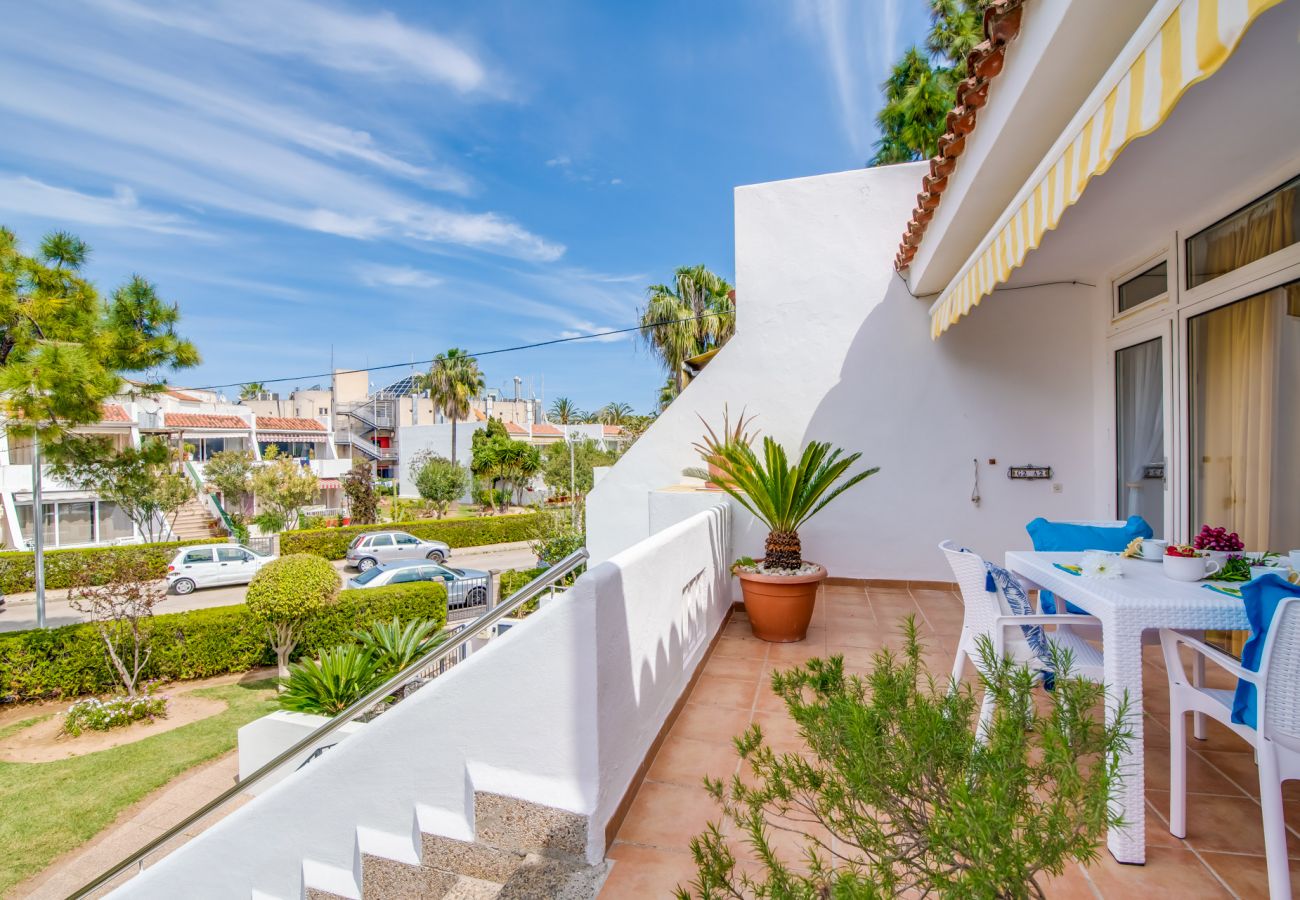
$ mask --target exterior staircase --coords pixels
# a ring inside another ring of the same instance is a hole
[[[527,898],[554,898],[558,900],[588,900],[597,896],[607,874],[609,862],[591,865],[586,861],[587,817],[494,793],[474,792],[474,839],[463,840],[420,831],[417,841],[358,827],[356,871],[347,871],[306,861],[303,866],[305,897],[311,900],[401,900],[408,898],[444,898],[448,900],[523,900]]]
[[[196,497],[191,497],[179,510],[172,525],[174,540],[198,540],[208,538],[221,538],[225,536],[220,523],[213,519],[203,501]]]

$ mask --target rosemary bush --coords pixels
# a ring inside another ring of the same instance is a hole
[[[1104,687],[1071,675],[1068,656],[1056,659],[1055,690],[1039,693],[1034,673],[995,657],[990,643],[981,649],[981,679],[998,701],[986,739],[975,738],[979,704],[969,686],[938,681],[923,668],[916,624],[908,619],[903,654],[880,650],[867,677],[845,676],[842,658],[816,659],[790,671],[774,673],[772,682],[807,744],[806,754],[778,753],[765,744],[758,725],[734,741],[752,775],[749,786],[737,775],[729,784],[706,777],[706,787],[736,827],[728,837],[715,822],[691,842],[699,876],[689,890],[678,887],[679,898],[883,898],[887,897],[1042,898],[1044,875],[1060,875],[1068,861],[1091,862],[1107,828],[1120,823],[1108,800],[1120,777],[1119,756],[1129,738],[1125,700],[1113,724],[1104,723]],[[784,858],[773,846],[776,831],[805,833],[803,859]],[[738,852],[758,862],[758,870],[738,864]]]

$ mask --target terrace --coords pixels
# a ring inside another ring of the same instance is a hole
[[[822,587],[807,641],[794,644],[770,644],[754,639],[742,610],[732,614],[702,667],[687,701],[665,735],[607,854],[615,863],[601,893],[602,900],[669,896],[677,885],[688,887],[697,874],[688,843],[709,821],[723,822],[719,809],[701,786],[701,776],[730,777],[740,766],[731,738],[756,722],[777,751],[802,752],[801,737],[768,684],[771,672],[816,656],[843,655],[847,671],[864,672],[875,650],[900,647],[896,624],[911,614],[921,623],[930,668],[939,674],[949,670],[963,618],[960,595],[933,585],[921,588],[841,586]],[[1121,865],[1103,848],[1099,859],[1087,869],[1072,863],[1063,875],[1043,883],[1048,898],[1121,898],[1141,895],[1195,898],[1268,898],[1258,779],[1253,754],[1240,739],[1212,721],[1206,740],[1189,742],[1187,840],[1177,839],[1168,832],[1168,700],[1165,671],[1158,647],[1150,647],[1145,658],[1147,855],[1144,866]],[[1300,807],[1287,807],[1294,885],[1300,885]],[[802,841],[783,835],[778,848],[784,860],[797,866],[804,853]],[[1283,790],[1288,805],[1300,796],[1293,782]],[[737,859],[753,861],[746,846],[736,841]],[[1232,686],[1212,676],[1210,686]]]

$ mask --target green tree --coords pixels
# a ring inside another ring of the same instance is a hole
[[[254,575],[246,594],[246,609],[255,622],[266,627],[269,639],[276,653],[279,677],[287,678],[289,659],[298,642],[303,624],[336,598],[340,587],[340,578],[329,561],[313,554],[289,554],[269,562]]]
[[[370,524],[378,522],[379,498],[370,464],[366,461],[358,459],[341,480],[341,485],[348,502],[349,515],[353,524]]]
[[[611,402],[600,409],[595,416],[600,424],[621,426],[627,423],[633,416],[633,409],[628,403]]]
[[[579,422],[584,417],[584,413],[567,397],[559,397],[551,403],[548,413],[550,420],[559,424],[573,424]]]
[[[415,454],[409,467],[419,496],[434,507],[437,519],[443,518],[450,504],[463,496],[468,486],[468,474],[465,468],[444,458],[427,452]]]
[[[251,382],[241,386],[240,394],[240,398],[244,400],[249,400],[256,399],[268,392],[265,384],[258,382]]]
[[[123,373],[152,373],[197,365],[200,356],[193,343],[177,335],[178,306],[162,301],[152,284],[135,274],[105,302],[82,271],[90,250],[85,243],[65,231],[46,235],[35,254],[24,255],[13,232],[0,226],[0,410],[9,416],[11,433],[29,436],[37,432],[53,454],[58,452],[57,440],[71,428],[101,420],[103,402],[123,389]],[[162,385],[154,381],[137,388],[143,392],[157,391]]]
[[[253,519],[266,531],[292,530],[297,527],[300,510],[312,502],[317,492],[318,478],[311,470],[290,457],[279,455],[273,444],[264,456],[264,464],[255,468],[251,477],[252,489],[261,512]]]
[[[181,469],[173,449],[161,437],[145,436],[138,447],[115,448],[110,439],[104,437],[65,434],[59,453],[53,456],[51,469],[59,478],[112,502],[131,520],[147,542],[167,540],[180,508],[195,495],[192,481]]]
[[[451,422],[451,462],[456,462],[456,438],[457,422],[469,416],[472,400],[484,390],[485,380],[475,358],[462,349],[452,348],[445,353],[437,355],[428,373],[420,378],[419,385],[429,393],[434,403]]]
[[[553,494],[567,496],[575,500],[591,491],[594,481],[593,467],[612,465],[617,459],[617,453],[601,449],[598,443],[590,439],[572,441],[573,471],[573,482],[571,486],[570,442],[550,444],[543,450],[541,474],[544,482]]]
[[[974,46],[984,39],[982,24],[983,10],[991,0],[929,0],[931,23],[924,50],[914,46],[905,51],[882,86],[884,102],[876,118],[880,134],[870,165],[878,165],[925,159],[936,154],[938,140],[945,131],[947,114],[955,105],[956,87],[967,75],[965,58]]]
[[[731,295],[731,285],[702,265],[678,267],[672,285],[656,284],[647,288],[647,304],[640,312],[640,335],[644,343],[659,357],[675,387],[674,396],[685,387],[683,363],[690,358],[722,345],[735,333],[735,307]]]
[[[223,503],[228,513],[240,513],[243,508],[243,499],[252,493],[251,475],[254,469],[254,459],[251,451],[233,449],[214,452],[204,465],[204,480],[222,495]]]
[[[518,495],[541,469],[541,457],[538,448],[521,441],[511,439],[500,421],[489,420],[487,428],[476,431],[473,437],[471,471],[491,488],[498,489],[492,499],[503,511],[512,497],[518,499]]]

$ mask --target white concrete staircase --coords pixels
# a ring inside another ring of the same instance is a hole
[[[556,898],[560,900],[588,900],[597,896],[608,870],[608,862],[592,866],[586,862],[587,817],[498,794],[475,791],[473,833],[460,840],[424,830],[417,821],[411,836],[385,834],[369,828],[357,828],[354,870],[347,871],[307,860],[303,866],[304,896],[310,900],[414,900],[418,898],[445,898],[449,900],[522,900],[526,898]]]
[[[211,517],[205,504],[199,498],[191,497],[179,510],[172,526],[173,535],[175,540],[195,540],[224,537],[221,526]]]

